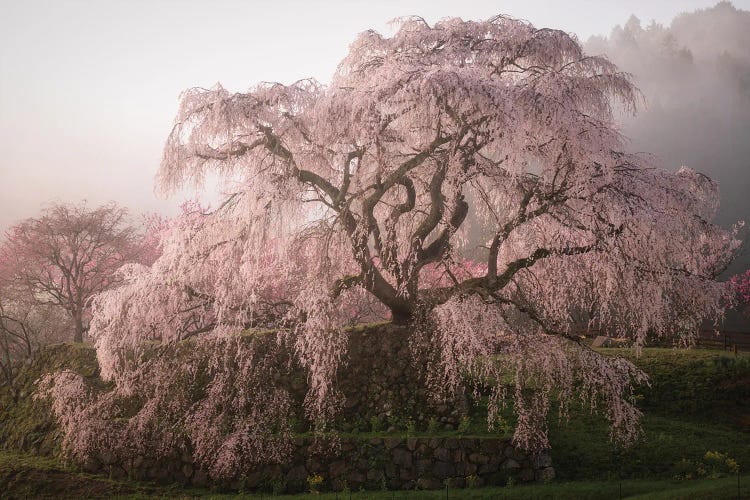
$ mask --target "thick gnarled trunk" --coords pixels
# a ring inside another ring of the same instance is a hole
[[[82,311],[73,311],[74,326],[75,330],[74,331],[74,342],[83,342],[83,336],[85,329],[83,322],[82,315]]]

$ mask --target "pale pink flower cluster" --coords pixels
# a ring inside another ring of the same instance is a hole
[[[277,342],[273,339],[235,337],[190,339],[177,346],[156,346],[129,353],[134,359],[133,368],[118,378],[114,387],[92,387],[80,375],[67,371],[44,377],[39,383],[37,397],[50,399],[62,431],[62,449],[70,459],[81,463],[108,454],[124,460],[138,456],[155,457],[188,454],[214,478],[234,478],[247,473],[259,464],[283,462],[288,459],[291,449],[291,398],[277,381],[280,368]]]
[[[594,411],[601,410],[610,422],[613,439],[626,443],[631,442],[640,434],[637,424],[640,413],[630,400],[634,386],[647,382],[647,376],[624,358],[602,356],[577,339],[551,334],[519,312],[515,306],[498,307],[494,304],[486,304],[475,296],[460,300],[450,300],[435,310],[436,335],[429,340],[441,345],[437,362],[433,364],[429,380],[439,390],[460,391],[468,378],[476,384],[492,388],[489,403],[488,423],[491,427],[497,422],[500,410],[510,403],[518,418],[513,440],[524,449],[540,450],[549,447],[546,423],[552,397],[559,404],[560,417],[565,417],[570,403],[577,399]]]

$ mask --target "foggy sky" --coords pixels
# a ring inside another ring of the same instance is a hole
[[[179,93],[187,88],[222,83],[228,90],[243,91],[261,80],[288,83],[311,76],[326,83],[357,33],[369,28],[390,34],[389,19],[417,13],[430,22],[450,15],[474,20],[502,13],[577,34],[582,41],[593,35],[609,36],[613,26],[623,23],[634,13],[645,28],[652,19],[667,26],[678,13],[714,5],[713,0],[550,1],[351,1],[322,2],[260,1],[187,2],[169,1],[0,1],[0,231],[19,219],[35,215],[49,201],[74,202],[86,198],[93,204],[114,200],[131,208],[132,212],[159,211],[170,213],[189,192],[161,201],[153,193],[153,177],[157,169],[163,144],[176,112]],[[634,148],[657,152],[670,168],[684,163],[717,177],[728,200],[737,207],[747,186],[747,165],[736,159],[748,156],[747,101],[725,93],[733,77],[711,78],[715,67],[710,65],[685,78],[686,90],[675,93],[671,87],[682,80],[671,73],[637,80],[647,94],[660,96],[640,118],[625,125],[625,133],[632,135]],[[727,48],[732,57],[747,58],[749,45],[744,38],[740,45]],[[632,65],[624,55],[621,63],[632,72],[655,70],[660,64]],[[712,46],[706,55],[694,47],[697,68],[716,51]],[[615,52],[616,39],[595,41]],[[750,9],[750,0],[735,0],[736,8]],[[693,107],[683,108],[683,98],[698,99]],[[699,40],[678,39],[678,44],[699,44]],[[702,30],[702,40],[710,39],[715,32]],[[732,42],[732,33],[726,35],[718,44]]]

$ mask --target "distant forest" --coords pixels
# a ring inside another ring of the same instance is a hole
[[[591,37],[585,44],[586,51],[592,55],[605,54],[623,70],[633,74],[635,82],[645,96],[646,104],[635,117],[623,116],[623,133],[632,140],[632,150],[653,152],[667,169],[676,169],[684,164],[717,180],[721,191],[721,204],[716,222],[726,227],[740,220],[750,222],[750,64],[750,12],[738,9],[726,0],[711,8],[678,15],[669,26],[653,23],[645,25],[633,15],[623,26],[617,25],[608,37]],[[728,270],[725,277],[750,268],[750,252],[747,248]],[[750,321],[730,314],[725,328],[750,331]],[[747,242],[747,225],[743,234]]]

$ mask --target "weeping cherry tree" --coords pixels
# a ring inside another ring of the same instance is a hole
[[[633,112],[640,97],[631,80],[604,57],[585,55],[574,36],[502,16],[476,22],[449,19],[430,25],[418,17],[402,19],[392,38],[368,30],[356,39],[328,85],[305,79],[289,85],[265,82],[239,94],[221,88],[186,90],[164,152],[157,183],[167,192],[217,173],[226,179],[227,199],[214,212],[188,211],[164,232],[162,257],[151,267],[128,267],[126,285],[98,296],[92,327],[105,377],[125,381],[136,368],[123,353],[147,339],[215,338],[246,328],[277,327],[292,341],[297,360],[309,370],[308,414],[326,417],[336,406],[334,375],[348,344],[342,328],[356,319],[386,315],[413,333],[412,348],[427,360],[430,386],[437,395],[461,391],[467,378],[482,381],[513,379],[510,385],[495,384],[490,400],[490,426],[501,407],[511,404],[518,418],[514,438],[517,445],[533,450],[547,447],[546,421],[551,399],[559,400],[562,413],[576,399],[602,411],[611,422],[613,437],[628,443],[636,437],[639,413],[629,398],[634,383],[645,382],[646,376],[623,358],[602,356],[580,342],[581,330],[597,330],[629,338],[639,347],[648,336],[668,336],[689,344],[702,321],[720,318],[728,291],[714,279],[727,265],[738,247],[735,228],[727,231],[711,223],[718,206],[718,188],[712,180],[686,167],[674,173],[658,168],[648,156],[629,154],[613,118],[613,108]]]

